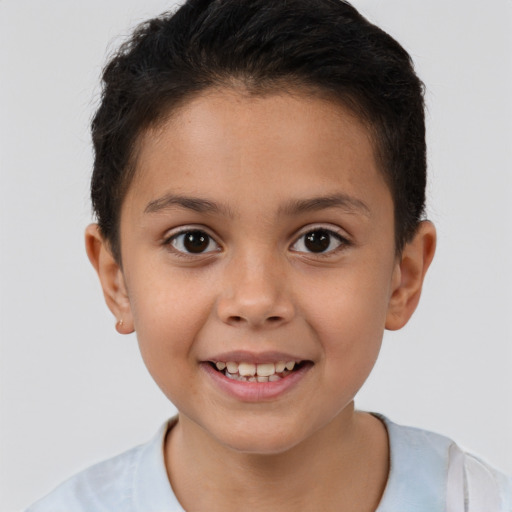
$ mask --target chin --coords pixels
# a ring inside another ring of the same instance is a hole
[[[274,434],[271,438],[267,437],[243,436],[229,439],[224,445],[228,448],[236,452],[249,455],[254,455],[269,456],[282,454],[292,449],[300,443],[300,441],[288,439],[279,438]]]
[[[244,422],[240,425],[229,424],[229,431],[218,432],[216,436],[218,441],[227,448],[240,453],[255,455],[278,455],[286,452],[292,449],[301,443],[308,437],[301,427],[295,424],[284,424],[281,420],[277,425],[275,421],[269,421],[263,418],[250,422]]]

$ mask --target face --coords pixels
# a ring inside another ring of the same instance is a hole
[[[141,143],[135,179],[126,195],[121,214],[122,279],[128,301],[121,315],[135,329],[144,361],[155,381],[190,424],[200,427],[211,439],[236,450],[257,453],[278,453],[301,443],[351,410],[351,402],[372,368],[379,351],[392,296],[399,280],[399,264],[395,253],[393,199],[377,165],[367,129],[344,107],[316,98],[297,95],[248,96],[234,91],[211,91],[191,101],[162,126],[146,134]]]

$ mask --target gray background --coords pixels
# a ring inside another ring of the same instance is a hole
[[[158,0],[1,0],[0,5],[0,363],[0,511],[19,510],[76,471],[146,440],[174,410],[153,383],[141,362],[134,337],[118,336],[83,248],[83,229],[91,219],[87,187],[92,158],[87,124],[98,98],[98,76],[108,54],[137,22],[171,7],[173,2]],[[512,149],[512,1],[500,0],[485,3],[477,0],[353,0],[357,8],[399,40],[409,50],[427,87],[430,179],[429,188],[429,214],[439,231],[439,249],[426,284],[419,309],[408,326],[398,333],[387,333],[379,363],[357,400],[358,407],[383,412],[397,422],[421,426],[447,435],[512,474],[512,272],[511,263],[512,243]]]

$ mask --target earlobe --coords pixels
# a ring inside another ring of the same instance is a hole
[[[113,256],[108,243],[102,236],[97,224],[91,224],[86,228],[85,235],[85,242],[87,254],[91,263],[97,272],[107,305],[117,320],[116,325],[116,330],[122,334],[128,334],[134,331],[130,303],[121,267],[117,262]]]
[[[434,256],[436,244],[436,231],[434,225],[428,221],[422,221],[419,226],[413,239],[405,245],[399,261],[397,261],[393,278],[394,282],[389,304],[385,327],[389,330],[397,330],[403,327],[408,321],[418,305],[425,276]]]

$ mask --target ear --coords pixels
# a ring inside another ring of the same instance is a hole
[[[408,321],[418,305],[425,276],[434,256],[436,244],[436,231],[434,225],[428,221],[422,221],[419,226],[413,239],[406,244],[399,259],[396,264],[393,277],[393,286],[389,304],[385,327],[389,330],[397,330],[403,327]]]
[[[91,224],[86,228],[85,235],[85,239],[86,251],[90,261],[97,273],[101,284],[106,302],[110,310],[117,319],[116,330],[121,334],[128,334],[134,331],[132,314],[128,295],[121,267],[116,261],[112,254],[108,241],[103,238],[97,224]]]

